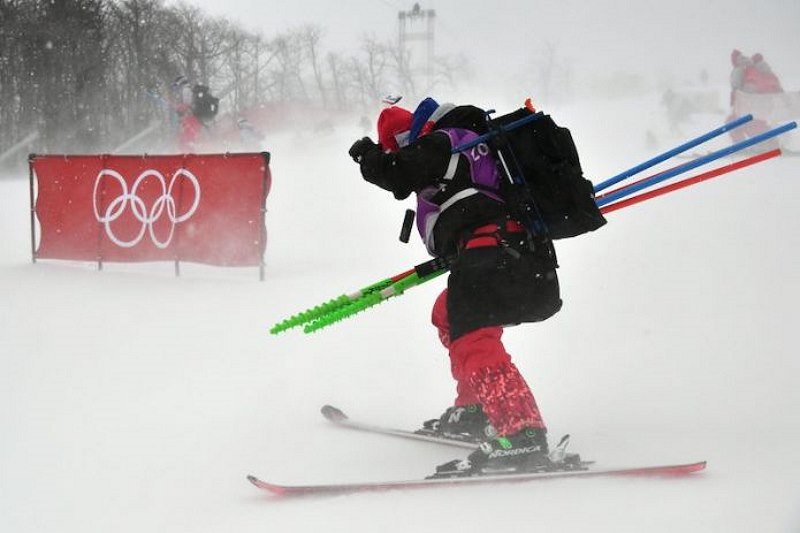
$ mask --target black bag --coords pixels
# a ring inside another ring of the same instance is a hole
[[[552,239],[561,239],[577,236],[603,226],[606,222],[594,200],[594,191],[592,183],[583,177],[577,150],[569,130],[555,124],[549,115],[543,115],[523,125],[510,130],[503,130],[504,126],[531,115],[531,111],[523,108],[491,120],[492,126],[501,126],[489,140],[489,144],[504,162],[504,171],[512,173],[513,181],[505,180],[501,192],[510,208],[511,214],[523,222],[532,221],[535,228],[539,220],[545,227],[545,233]]]
[[[460,253],[452,264],[448,284],[447,305],[451,342],[466,333],[482,327],[505,326],[546,320],[561,309],[562,303],[552,244],[548,242],[534,249],[527,247],[518,249],[516,253],[510,252],[507,248],[490,246],[467,249]]]
[[[219,99],[212,95],[209,88],[204,85],[198,84],[193,86],[192,112],[199,120],[210,120],[214,118],[218,111],[219,103]]]

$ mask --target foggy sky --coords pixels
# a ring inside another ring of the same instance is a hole
[[[558,58],[583,72],[598,71],[633,70],[649,76],[671,74],[678,77],[707,69],[712,77],[727,79],[731,49],[738,48],[748,54],[762,52],[790,89],[800,87],[800,69],[797,59],[800,48],[800,33],[796,30],[800,17],[800,3],[795,0],[740,1],[720,0],[627,1],[623,0],[588,2],[581,0],[498,0],[491,2],[476,0],[430,0],[420,3],[422,9],[436,9],[435,46],[437,54],[463,54],[470,59],[477,76],[511,76],[518,70],[522,76],[547,44],[556,48]],[[382,40],[396,40],[398,31],[397,12],[413,7],[413,1],[381,0],[349,0],[338,2],[319,0],[272,1],[254,0],[189,0],[210,14],[224,16],[268,37],[281,31],[306,24],[315,24],[324,28],[323,46],[330,51],[357,52],[359,38],[367,34]]]

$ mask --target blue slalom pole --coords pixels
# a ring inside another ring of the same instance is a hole
[[[797,122],[791,122],[753,137],[689,162],[625,188],[597,199],[597,206],[601,207],[610,203],[673,177],[677,175],[728,155],[744,149],[779,135],[797,127]]]
[[[498,131],[491,131],[487,133],[456,147],[452,148],[451,154],[455,154],[473,147],[488,140],[498,134]],[[505,126],[499,128],[500,132],[507,132],[518,128],[528,123],[543,117],[545,115],[540,111],[514,121]],[[490,113],[494,111],[489,111]]]
[[[730,122],[720,127],[687,142],[619,174],[597,185],[594,189],[596,193],[601,191],[627,178],[685,151],[746,123],[753,119],[752,115],[748,114]]]

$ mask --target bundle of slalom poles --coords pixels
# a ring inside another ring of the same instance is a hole
[[[796,128],[796,122],[788,123],[719,150],[709,153],[668,169],[622,185],[615,189],[605,192],[609,188],[637,175],[665,161],[745,124],[753,119],[753,115],[745,115],[639,164],[604,181],[594,187],[595,200],[603,215],[645,201],[782,155],[780,149],[769,150],[670,184],[635,195],[638,192],[722,158],[744,150]],[[416,266],[406,271],[367,286],[349,294],[344,294],[279,322],[270,329],[270,333],[276,334],[302,325],[304,333],[314,332],[402,294],[408,289],[434,279],[449,270],[449,260],[442,258],[437,258]],[[538,113],[504,126],[503,131],[509,131],[535,119]],[[470,147],[466,145],[453,148],[454,154]]]

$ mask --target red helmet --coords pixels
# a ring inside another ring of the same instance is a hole
[[[408,143],[408,134],[411,126],[413,115],[410,111],[396,106],[392,106],[384,109],[380,114],[377,122],[378,140],[383,149],[390,152],[394,152]]]

